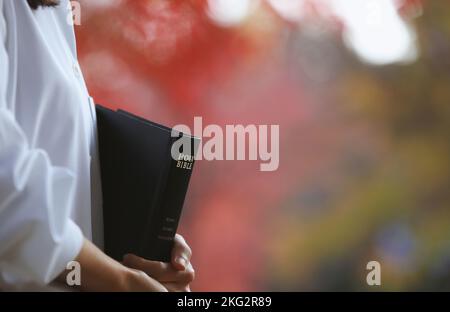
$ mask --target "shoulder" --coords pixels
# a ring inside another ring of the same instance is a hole
[[[26,0],[0,0],[0,3],[3,3],[3,10],[6,23],[4,29],[7,38],[10,37],[13,41],[14,37],[21,38],[23,40],[16,40],[19,47],[30,46],[40,43],[47,45],[51,47],[56,46],[67,45],[73,54],[76,55],[75,39],[73,23],[71,2],[68,0],[60,0],[59,5],[55,7],[39,8],[35,10],[31,9]]]

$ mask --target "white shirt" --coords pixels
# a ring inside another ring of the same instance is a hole
[[[77,60],[75,39],[73,27],[68,21],[70,10],[69,0],[62,0],[58,7],[40,9],[33,11],[25,0],[0,0],[0,114],[0,284],[2,288],[17,287],[29,284],[44,285],[53,280],[80,251],[84,235],[102,247],[101,195],[96,144],[95,108],[89,95]]]

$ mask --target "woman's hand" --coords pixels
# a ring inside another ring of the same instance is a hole
[[[158,281],[169,291],[190,291],[190,283],[195,279],[195,272],[190,261],[192,254],[191,250],[181,235],[177,234],[174,240],[174,247],[172,251],[172,256],[171,263],[167,263],[156,261],[152,261],[130,254],[124,256],[123,264],[130,268],[136,269],[144,272]]]
[[[113,291],[117,292],[126,291],[157,292],[167,292],[167,289],[160,283],[143,272],[138,270],[128,268],[120,263],[109,257],[88,240],[85,238],[83,246],[79,254],[75,260],[80,264],[81,272],[81,285],[76,288],[82,291]],[[58,281],[68,287],[66,283],[66,276],[69,271],[66,270],[59,276]]]

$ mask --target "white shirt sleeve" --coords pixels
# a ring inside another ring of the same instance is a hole
[[[15,118],[14,114],[8,107],[7,99],[8,77],[8,56],[5,46],[7,30],[3,14],[3,0],[0,0],[0,135],[0,272],[3,281],[15,285],[28,283],[47,284],[66,268],[67,263],[75,258],[81,249],[83,241],[83,235],[80,229],[70,218],[70,213],[73,204],[74,188],[76,176],[65,168],[52,166],[48,156],[44,150],[30,148],[25,135]]]

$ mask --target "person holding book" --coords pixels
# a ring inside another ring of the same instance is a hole
[[[176,234],[170,263],[150,261],[133,255],[125,255],[122,262],[114,260],[102,252],[103,242],[101,183],[99,171],[95,106],[89,95],[77,60],[75,38],[72,24],[68,22],[70,0],[0,0],[0,290],[71,290],[65,283],[68,264],[75,260],[81,265],[81,284],[76,288],[83,291],[188,291],[195,274],[191,262],[191,250],[180,235]]]

